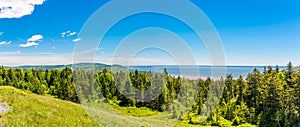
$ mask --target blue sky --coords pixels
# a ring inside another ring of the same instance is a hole
[[[192,2],[198,6],[208,16],[218,32],[224,46],[227,65],[284,65],[290,61],[296,65],[300,65],[300,57],[297,52],[300,51],[300,1],[296,0],[284,1],[262,1],[256,0],[248,1],[232,0],[228,1],[214,0],[193,0]],[[87,1],[79,0],[28,0],[27,3],[17,0],[13,0],[9,2],[0,2],[0,64],[14,66],[14,65],[61,64],[65,64],[72,63],[73,53],[76,43],[80,42],[78,35],[82,27],[86,21],[93,13],[107,2],[106,0],[91,0]],[[146,13],[129,17],[121,21],[113,27],[101,44],[97,53],[96,61],[104,63],[109,63],[113,53],[120,42],[133,28],[154,27],[162,27],[166,29],[171,29],[179,35],[188,40],[186,43],[192,49],[195,54],[198,64],[210,64],[210,59],[204,46],[194,35],[193,31],[179,21],[170,17],[157,14]],[[150,49],[139,53],[132,61],[135,64],[176,64],[172,57],[164,52],[158,50]],[[149,33],[145,35],[145,33],[135,40],[141,43],[149,37],[155,37],[161,39],[160,41],[168,41],[164,37],[164,33]],[[123,6],[130,6],[130,2]],[[118,64],[124,64],[120,60]],[[158,2],[157,6],[161,6]],[[12,10],[16,8],[20,10]],[[118,11],[117,7],[114,11]]]

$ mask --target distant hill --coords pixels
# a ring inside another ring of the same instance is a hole
[[[43,70],[50,69],[48,70],[53,69],[62,69],[66,67],[73,68],[73,67],[77,68],[86,69],[92,69],[90,68],[94,67],[96,71],[100,71],[104,69],[104,68],[111,69],[111,68],[114,69],[128,69],[127,67],[119,65],[110,65],[99,63],[79,63],[77,64],[58,65],[29,65],[17,66],[13,68],[31,69],[39,69]]]

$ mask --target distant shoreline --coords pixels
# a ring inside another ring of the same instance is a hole
[[[262,72],[263,72],[264,68],[269,67],[267,66],[221,66],[199,65],[155,65],[151,66],[149,65],[145,66],[145,65],[132,66],[110,65],[99,63],[79,63],[79,64],[57,65],[32,65],[34,66],[28,65],[10,67],[12,68],[33,69],[61,69],[65,67],[69,67],[71,68],[75,66],[76,67],[85,69],[88,68],[95,67],[95,69],[102,70],[100,69],[106,68],[108,69],[112,67],[114,68],[121,69],[128,69],[142,71],[151,71],[160,73],[163,72],[164,68],[166,68],[169,74],[176,77],[179,76],[183,78],[190,79],[206,79],[209,77],[213,79],[220,79],[221,77],[225,78],[227,74],[232,74],[233,78],[238,78],[241,74],[244,78],[245,77],[249,74],[248,73],[252,72],[254,68],[256,68]],[[287,67],[285,66],[277,66],[281,69],[285,69]],[[272,68],[276,68],[276,66],[271,66]],[[214,73],[211,71],[214,70]]]

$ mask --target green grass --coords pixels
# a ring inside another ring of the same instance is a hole
[[[189,124],[187,120],[184,120],[179,123],[174,126],[177,127],[217,127],[215,126],[209,126],[197,125]],[[255,125],[248,124],[244,124],[237,126],[231,126],[231,124],[227,124],[232,122],[228,121],[220,121],[221,125],[222,123],[221,127],[258,127]]]
[[[113,126],[140,127],[151,127],[149,126],[157,127],[157,126],[161,127],[165,127],[174,125],[179,122],[179,121],[172,119],[170,119],[170,114],[166,113],[157,112],[147,108],[125,107],[121,107],[113,106],[108,104],[100,103],[90,103],[86,104],[83,104],[89,115],[94,118],[96,122],[103,126]]]
[[[123,114],[125,115],[137,117],[144,117],[156,115],[159,113],[158,111],[154,111],[148,108],[142,107],[143,108],[129,107],[114,107],[118,110]]]
[[[0,102],[6,101],[12,108],[13,106],[13,111],[11,111],[7,114],[2,114],[1,116],[3,123],[7,126],[44,126],[51,127],[64,126],[68,127],[73,126],[83,126],[94,127],[99,125],[91,119],[85,112],[81,105],[73,103],[66,101],[64,101],[50,97],[42,96],[38,95],[11,87],[1,86],[0,89]]]
[[[43,96],[34,94],[28,91],[20,90],[13,87],[0,86],[0,102],[7,102],[14,110],[6,114],[0,114],[1,122],[8,126],[40,126],[55,127],[59,126],[70,127],[93,127],[101,125],[102,126],[142,126],[146,127],[151,126],[169,126],[180,121],[169,119],[168,114],[160,113],[147,108],[125,107],[118,107],[105,104],[94,104],[84,105],[84,106],[70,102],[57,99],[50,96]]]
[[[220,118],[218,122],[219,126],[224,127],[258,127],[255,125],[248,124],[248,123],[237,126],[232,126],[232,121],[227,120],[223,118]],[[184,118],[184,120],[183,120],[174,126],[177,127],[218,127],[216,126],[207,126],[196,124],[189,124],[189,118],[188,120],[187,115],[185,115]],[[201,117],[198,117],[200,116],[194,114],[190,114],[192,119],[192,122],[195,123],[195,122],[197,123]]]
[[[93,103],[83,104],[84,106],[70,102],[57,99],[50,96],[43,96],[34,94],[28,91],[20,90],[13,87],[0,86],[0,102],[6,101],[14,110],[6,114],[0,114],[0,123],[2,122],[6,126],[40,126],[55,127],[59,126],[70,127],[86,127],[107,126],[127,126],[148,127],[152,126],[154,127],[158,126],[162,127],[165,126],[188,127],[200,127],[200,125],[195,125],[189,124],[187,119],[180,121],[171,118],[171,113],[162,113],[157,111],[153,111],[148,108],[124,107],[114,106],[106,104],[100,103]],[[229,121],[221,121],[226,127],[232,123]],[[249,124],[241,125],[238,127],[256,127]],[[197,117],[193,117],[193,121],[197,121]]]

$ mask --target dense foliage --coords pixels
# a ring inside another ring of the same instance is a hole
[[[35,93],[43,95],[45,94],[49,94],[55,97],[60,99],[67,100],[75,102],[79,102],[74,88],[75,88],[73,81],[72,69],[68,68],[67,67],[61,70],[50,70],[50,72],[47,68],[45,71],[43,70],[28,69],[10,68],[4,68],[3,65],[0,69],[0,86],[13,86],[20,89],[29,90]]]
[[[154,110],[161,111],[168,111],[172,112],[172,117],[180,120],[184,119],[188,119],[190,124],[205,125],[217,125],[221,126],[220,120],[225,119],[232,122],[231,125],[238,125],[246,123],[268,127],[285,126],[300,126],[300,68],[294,68],[290,62],[285,70],[280,70],[278,67],[274,68],[271,67],[265,68],[264,72],[254,69],[245,79],[241,76],[235,80],[230,73],[225,79],[215,80],[209,78],[205,79],[191,80],[169,76],[166,70],[161,74],[150,72],[142,72],[136,71],[126,74],[122,71],[114,73],[110,72],[106,69],[98,73],[94,74],[78,69],[72,71],[69,67],[59,70],[44,70],[26,69],[0,68],[0,86],[13,86],[20,89],[30,90],[34,93],[41,94],[49,94],[58,98],[79,103],[79,98],[89,101],[96,101],[100,98],[105,98],[105,101],[111,104],[126,107],[147,107]],[[192,118],[199,115],[208,114],[210,109],[212,112],[206,121]],[[192,103],[192,108],[189,110],[188,117],[183,113],[181,108]],[[162,94],[157,95],[156,92],[146,91],[149,89],[155,89]],[[146,98],[154,98],[150,101],[142,101]],[[210,95],[212,99],[206,99]],[[79,90],[76,94],[75,89]]]

